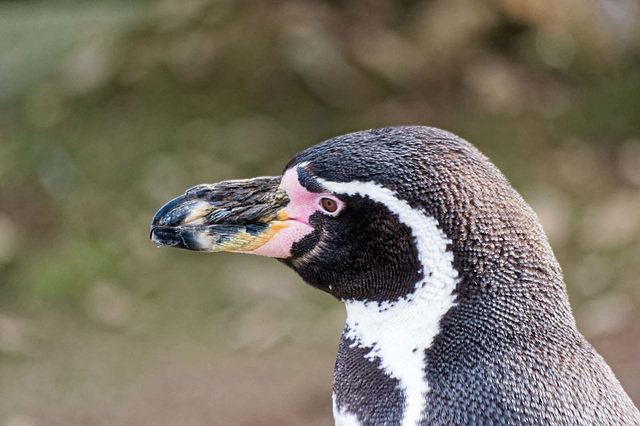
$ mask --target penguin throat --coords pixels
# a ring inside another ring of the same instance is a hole
[[[425,353],[439,332],[441,319],[455,304],[454,292],[459,281],[459,274],[453,265],[454,259],[450,240],[440,229],[437,221],[420,210],[412,208],[405,200],[399,199],[393,191],[374,182],[330,182],[322,180],[321,184],[333,192],[366,197],[383,204],[403,223],[410,228],[417,248],[423,278],[415,284],[413,292],[397,300],[384,302],[345,300],[347,318],[343,339],[353,342],[352,347],[367,348],[365,358],[376,365],[388,376],[397,380],[404,393],[403,425],[418,425],[425,407],[425,396],[430,390],[425,374]],[[350,374],[348,369],[343,374]]]
[[[376,365],[389,377],[397,380],[404,393],[405,404],[402,424],[406,426],[419,424],[424,408],[426,394],[431,390],[425,375],[425,352],[431,345],[439,330],[440,319],[456,304],[451,289],[456,287],[453,275],[449,282],[421,282],[415,292],[402,299],[389,303],[350,301],[346,302],[347,318],[343,337],[353,342],[351,347],[368,348],[365,358]]]

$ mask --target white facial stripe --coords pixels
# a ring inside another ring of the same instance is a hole
[[[397,198],[391,190],[375,183],[354,181],[346,183],[334,182],[317,179],[323,186],[334,193],[363,196],[382,204],[399,217],[399,221],[410,228],[415,242],[422,267],[423,280],[417,283],[415,292],[404,298],[392,303],[382,303],[346,300],[348,333],[346,337],[354,340],[358,346],[372,348],[368,359],[379,358],[381,365],[387,374],[399,380],[405,391],[406,398],[403,425],[418,425],[424,408],[425,396],[430,390],[424,371],[425,350],[430,347],[434,338],[439,332],[440,319],[455,305],[454,291],[459,280],[457,271],[453,266],[453,253],[446,248],[451,242],[439,228],[436,220],[413,208],[405,201]]]

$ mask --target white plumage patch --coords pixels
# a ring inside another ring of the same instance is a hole
[[[403,426],[418,425],[424,409],[425,396],[430,390],[425,374],[425,351],[439,332],[440,319],[455,305],[454,291],[459,279],[457,270],[453,266],[453,253],[446,248],[451,242],[439,228],[436,220],[413,208],[405,201],[397,198],[391,190],[375,183],[354,181],[346,183],[318,180],[323,186],[334,193],[362,196],[383,204],[398,217],[399,221],[410,228],[416,244],[424,278],[417,283],[413,293],[397,301],[380,304],[376,302],[345,300],[347,315],[347,337],[354,340],[358,346],[372,348],[367,357],[372,360],[378,358],[386,374],[398,380],[404,388],[406,398],[403,420]],[[342,419],[347,418],[334,403],[334,414],[338,413]],[[348,425],[353,424],[341,419],[342,424]]]

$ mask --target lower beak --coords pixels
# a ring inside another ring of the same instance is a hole
[[[225,181],[210,185],[201,185],[190,189],[183,195],[169,202],[158,211],[154,217],[151,228],[151,240],[160,246],[169,246],[191,250],[212,252],[221,251],[252,253],[264,245],[278,232],[289,225],[288,218],[285,208],[289,201],[286,192],[279,188],[281,177],[263,177],[247,180]]]

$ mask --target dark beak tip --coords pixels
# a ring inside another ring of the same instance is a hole
[[[150,234],[150,238],[152,242],[159,246],[181,247],[182,240],[180,237],[180,231],[176,229],[172,228],[164,228],[152,227]]]
[[[160,226],[163,219],[170,212],[172,207],[171,204],[172,204],[174,200],[173,200],[161,207],[156,213],[153,218],[152,223],[152,227],[159,226]]]
[[[179,226],[189,214],[190,198],[183,195],[170,201],[160,208],[154,216],[152,222],[152,227],[159,226]]]
[[[206,245],[206,241],[204,242],[200,239],[201,235],[198,229],[165,227],[152,227],[150,237],[152,242],[159,246],[165,246],[190,250],[193,251],[210,251],[210,247]]]
[[[152,226],[149,237],[152,242],[159,246],[162,246],[167,245],[165,241],[163,241],[161,237],[159,235],[159,229],[155,227]]]

